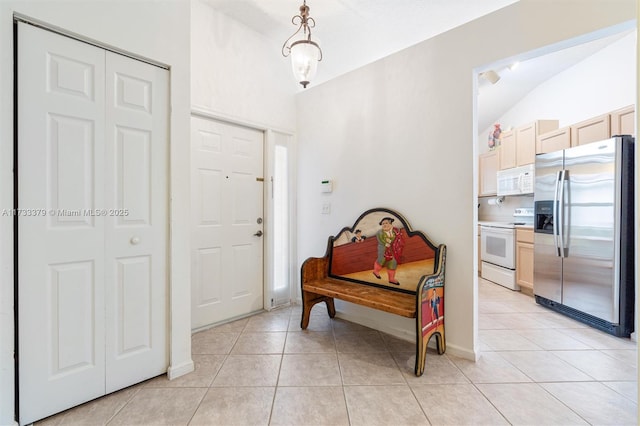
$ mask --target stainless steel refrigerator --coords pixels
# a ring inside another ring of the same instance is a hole
[[[535,215],[534,232],[534,295],[538,303],[602,330],[617,336],[629,336],[633,330],[634,300],[634,266],[633,137],[621,136],[560,151],[536,156],[534,202]]]

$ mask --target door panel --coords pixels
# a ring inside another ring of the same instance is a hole
[[[18,233],[18,370],[20,422],[26,424],[165,372],[167,365],[167,278],[166,254],[168,238],[167,158],[168,71],[59,35],[19,23],[18,46]]]
[[[82,209],[94,209],[97,200],[104,196],[103,168],[97,166],[102,156],[100,149],[104,144],[104,75],[105,53],[91,46],[20,23],[18,41],[18,207],[23,214],[18,215],[18,304],[19,406],[21,423],[28,423],[104,394],[105,358],[103,222],[82,214]]]
[[[106,163],[104,208],[108,211],[105,217],[106,301],[107,334],[106,339],[106,393],[111,392],[166,372],[168,364],[167,339],[167,297],[168,185],[168,131],[167,127],[168,107],[168,71],[107,51],[106,74],[107,93],[113,94],[106,106]]]
[[[192,241],[192,328],[201,327],[262,309],[263,305],[263,237],[255,234],[263,231],[263,224],[257,222],[263,215],[263,132],[198,117],[192,117],[192,210],[193,214]]]

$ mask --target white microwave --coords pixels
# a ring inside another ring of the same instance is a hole
[[[533,194],[534,190],[535,176],[534,164],[497,171],[497,196],[514,195]]]

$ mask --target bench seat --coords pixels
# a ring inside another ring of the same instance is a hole
[[[330,297],[398,315],[409,318],[416,318],[416,299],[415,295],[393,292],[385,289],[368,286],[357,283],[353,283],[338,279],[326,278],[304,283],[303,290],[308,293]]]

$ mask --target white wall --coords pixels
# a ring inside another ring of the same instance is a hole
[[[558,119],[560,128],[636,103],[636,30],[624,37],[539,85],[500,117],[496,118],[494,122],[503,124],[502,128],[516,127],[540,119]],[[481,149],[486,147],[486,139],[492,127],[481,131],[478,137]]]
[[[189,134],[190,83],[189,32],[189,2],[178,0],[164,0],[112,1],[104,0],[68,1],[19,1],[5,0],[0,2],[0,113],[0,209],[13,207],[13,177],[12,170],[13,148],[13,71],[12,18],[14,11],[133,53],[153,59],[171,66],[171,116],[170,120],[171,156],[171,262],[170,375],[184,374],[192,369],[190,338],[189,234],[189,212],[180,206],[189,205],[189,153],[188,148]],[[14,340],[13,305],[13,217],[0,216],[0,424],[12,424],[14,415],[14,373],[13,362]]]
[[[299,187],[298,217],[299,223],[299,266],[308,256],[323,256],[328,235],[335,235],[343,226],[351,225],[362,211],[375,206],[391,207],[406,216],[414,228],[426,232],[434,240],[448,245],[446,276],[446,319],[448,352],[469,358],[477,358],[477,278],[474,273],[477,210],[476,199],[477,138],[473,112],[476,93],[474,68],[627,20],[635,19],[635,1],[579,0],[548,1],[540,0],[522,0],[515,4],[324,84],[316,86],[298,95]],[[415,324],[398,317],[372,311],[367,316],[376,326],[399,335],[413,335]],[[362,308],[340,303],[341,315],[362,318]],[[334,192],[329,195],[320,194],[319,181],[325,178],[335,179]],[[331,203],[331,215],[321,215],[322,203]]]
[[[191,95],[192,107],[210,113],[215,116],[263,128],[295,130],[295,107],[294,94],[298,91],[291,70],[289,58],[284,58],[280,51],[281,43],[269,40],[240,23],[216,11],[200,0],[192,0],[191,61],[192,74]]]

